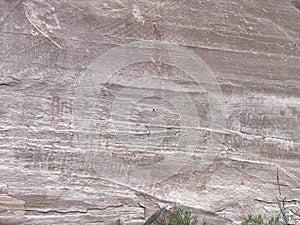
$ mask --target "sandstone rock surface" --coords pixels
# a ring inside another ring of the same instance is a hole
[[[120,219],[126,224],[139,224],[163,206],[171,206],[176,203],[190,209],[200,218],[204,218],[213,225],[241,224],[242,219],[249,213],[270,214],[276,209],[276,197],[286,197],[290,206],[299,207],[300,189],[300,0],[294,0],[152,0],[0,0],[0,224],[116,224]],[[277,170],[280,178],[278,186]]]

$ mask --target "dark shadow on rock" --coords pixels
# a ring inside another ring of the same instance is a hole
[[[299,10],[300,12],[300,0],[292,0],[291,2],[293,6]]]

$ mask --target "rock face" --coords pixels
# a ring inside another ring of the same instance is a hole
[[[118,224],[141,224],[162,206],[171,206],[176,203],[190,209],[198,218],[204,218],[213,225],[241,224],[242,218],[251,213],[270,214],[276,209],[276,198],[284,196],[293,207],[299,206],[300,190],[300,8],[300,0],[259,0],[255,1],[213,0],[155,0],[151,1],[135,0],[0,0],[0,116],[0,224]]]

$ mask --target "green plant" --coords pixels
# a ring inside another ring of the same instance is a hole
[[[265,219],[260,215],[250,215],[246,218],[242,224],[243,225],[296,225],[296,218],[298,215],[298,221],[300,218],[300,216],[296,213],[290,208],[286,206],[286,204],[285,199],[281,200],[278,200],[278,203],[279,211],[276,216],[271,217],[269,220]]]
[[[243,225],[264,225],[264,221],[261,215],[248,215],[248,216],[242,224]]]
[[[279,216],[275,216],[277,217],[272,217],[267,223],[266,221],[266,225],[279,225]]]
[[[171,218],[166,218],[165,221],[165,225],[196,225],[198,224],[198,220],[193,216],[192,215],[190,211],[186,210],[180,208],[175,206],[173,209],[173,217]],[[207,222],[203,221],[202,225],[208,225]]]
[[[242,224],[243,225],[295,225],[298,223],[295,221],[300,221],[300,217],[299,213],[295,212],[293,208],[286,206],[286,202],[287,202],[285,198],[281,198],[281,188],[279,176],[279,169],[277,169],[277,184],[279,193],[279,197],[277,200],[279,211],[276,216],[271,217],[269,220],[265,220],[261,215],[250,215],[246,218]]]
[[[281,200],[278,200],[278,206],[280,210],[279,214],[280,216],[280,220],[282,225],[296,225],[296,223],[299,224],[296,222],[298,219],[298,223],[300,219],[300,215],[294,212],[293,208],[291,207],[286,206],[286,202],[285,198]]]
[[[273,217],[272,216],[269,220],[265,220],[261,215],[249,215],[244,221],[242,224],[243,225],[281,225],[280,221],[279,220],[279,216]]]

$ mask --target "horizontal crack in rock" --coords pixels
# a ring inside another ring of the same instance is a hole
[[[66,211],[52,210],[46,210],[44,211],[36,209],[25,209],[26,212],[34,212],[44,214],[50,213],[67,214],[85,214],[92,210],[105,210],[109,208],[118,208],[124,206],[122,205],[119,205],[115,206],[109,206],[102,208],[88,208],[84,210],[74,210]]]

